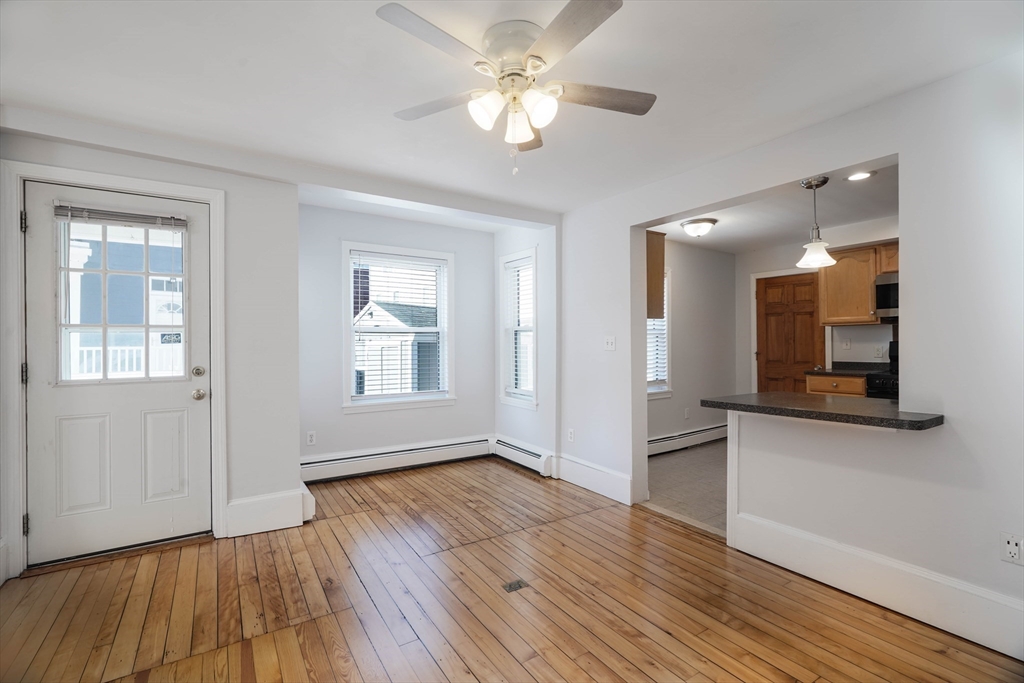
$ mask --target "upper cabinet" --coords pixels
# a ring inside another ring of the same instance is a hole
[[[647,243],[647,319],[661,319],[665,317],[665,234],[651,231],[646,231]]]
[[[892,242],[877,246],[879,267],[879,273],[887,273],[898,272],[899,268],[899,242]]]
[[[857,325],[878,323],[879,319],[875,314],[875,279],[879,273],[898,272],[898,241],[875,246],[830,252],[837,264],[819,269],[820,321],[822,325]]]

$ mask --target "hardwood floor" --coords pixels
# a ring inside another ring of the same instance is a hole
[[[755,681],[817,683],[848,681],[1024,681],[1024,664],[728,548],[718,540],[638,507],[628,508],[562,481],[543,479],[492,457],[311,485],[317,501],[317,518],[300,528],[153,551],[8,581],[0,590],[0,681],[265,681],[278,683],[340,681],[596,681]],[[511,593],[502,587],[518,578],[529,585]]]

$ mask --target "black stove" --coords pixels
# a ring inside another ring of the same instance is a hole
[[[892,341],[889,349],[890,367],[888,372],[866,374],[866,395],[870,398],[876,398],[899,399],[899,364],[898,341]]]

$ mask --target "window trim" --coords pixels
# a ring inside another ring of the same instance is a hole
[[[671,398],[672,394],[671,380],[672,376],[672,355],[671,351],[672,331],[671,298],[671,269],[666,267],[664,277],[665,299],[664,303],[665,313],[666,377],[664,383],[657,381],[647,383],[647,392],[648,400]]]
[[[500,403],[530,410],[538,410],[538,383],[539,379],[538,364],[539,337],[538,328],[539,317],[538,304],[538,278],[537,247],[524,250],[499,257],[497,271],[499,299],[498,304],[499,315],[498,320],[499,353],[498,370],[498,396]],[[508,317],[508,293],[506,270],[509,264],[528,259],[532,263],[533,285],[532,291],[534,318],[532,329],[534,337],[532,358],[533,378],[533,392],[512,391],[509,387],[513,360],[510,355],[513,351],[509,333],[512,329]]]
[[[454,339],[452,332],[454,325],[455,254],[402,247],[349,241],[342,241],[342,296],[345,332],[342,347],[343,414],[363,413],[390,410],[450,406],[455,404]],[[353,399],[355,369],[354,318],[353,314],[354,294],[352,283],[351,251],[376,252],[384,256],[423,258],[445,262],[445,277],[438,298],[439,308],[443,307],[442,316],[445,325],[438,326],[439,338],[444,350],[442,356],[442,370],[446,379],[446,389],[438,392],[415,392],[407,394]]]

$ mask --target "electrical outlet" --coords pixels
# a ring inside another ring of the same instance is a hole
[[[1001,560],[1020,565],[1024,565],[1024,555],[1022,555],[1022,537],[1004,532],[1000,534],[1001,546]]]
[[[616,340],[614,336],[606,336],[604,350],[607,351],[616,351]]]
[[[849,339],[842,339],[841,346],[842,350],[850,350],[851,348],[851,340]]]
[[[570,428],[568,430],[568,441],[570,442],[574,442],[575,438],[575,433],[574,429]]]
[[[874,358],[884,358],[886,349],[885,350],[885,346],[879,345],[874,347]]]
[[[684,411],[684,419],[688,419],[690,418],[689,409],[690,408],[685,408]]]
[[[316,445],[316,431],[308,431],[306,435],[306,445]]]

